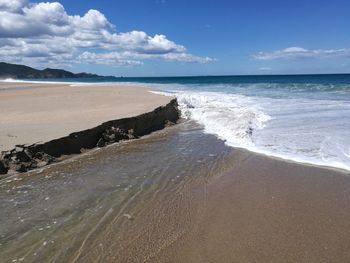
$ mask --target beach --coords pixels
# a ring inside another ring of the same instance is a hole
[[[0,0],[0,263],[350,263],[350,72],[349,19],[350,1],[195,1],[78,1]]]
[[[203,127],[190,120],[138,139],[88,152],[46,168],[12,176],[0,182],[0,208],[3,213],[0,224],[1,256],[5,263],[21,259],[27,262],[97,262],[285,262],[346,262],[349,258],[350,217],[349,200],[350,178],[348,172],[339,170],[295,163],[229,147],[212,135],[203,133]]]
[[[202,185],[203,196],[198,205],[203,210],[190,221],[189,231],[175,242],[155,256],[150,262],[347,262],[350,257],[350,225],[349,221],[350,183],[349,173],[288,162],[242,151],[237,154],[240,160],[235,163],[232,169]]]
[[[226,139],[207,129],[213,122],[201,123],[200,116],[216,118],[215,127],[220,127],[227,119],[222,116],[232,112],[240,117],[229,120],[239,129],[248,129],[254,119],[260,116],[244,97],[234,101],[243,107],[243,114],[229,108],[233,104],[213,104],[210,93],[192,93],[185,98],[175,93],[184,118],[173,125],[179,118],[175,97],[149,92],[152,88],[111,84],[96,85],[19,83],[2,83],[0,93],[1,107],[5,114],[0,117],[3,128],[1,144],[10,148],[20,143],[40,143],[24,151],[37,151],[32,156],[36,160],[37,153],[68,157],[22,173],[11,172],[0,180],[0,252],[3,262],[237,262],[347,262],[350,258],[350,174],[348,170],[299,162],[258,153],[230,145],[230,136]],[[97,148],[98,143],[110,130],[127,132],[123,140],[113,140]],[[235,133],[245,139],[260,131],[249,128],[247,132]],[[22,150],[13,153],[15,158]]]
[[[61,160],[97,147],[103,147],[124,140],[136,139],[142,136],[176,123],[179,118],[179,113],[176,100],[172,97],[154,94],[143,88],[117,86],[57,85],[44,84],[36,85],[31,84],[27,85],[17,83],[17,85],[3,85],[0,95],[2,113],[0,123],[2,127],[0,141],[2,145],[0,160],[0,173],[2,177],[17,172],[26,172]]]
[[[50,84],[30,83],[20,82],[14,83],[0,82],[0,110],[1,114],[0,119],[0,150],[10,150],[14,148],[16,144],[31,144],[48,141],[69,135],[71,133],[89,129],[107,121],[136,116],[151,111],[160,106],[166,105],[172,98],[151,93],[146,88],[136,87],[105,85],[88,85]]]

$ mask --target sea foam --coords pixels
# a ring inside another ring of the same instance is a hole
[[[270,116],[266,114],[258,107],[252,103],[248,97],[241,95],[235,95],[219,93],[201,92],[203,93],[191,92],[184,92],[177,94],[178,100],[182,114],[187,118],[191,118],[203,125],[206,132],[212,134],[214,134],[231,146],[250,148],[255,147],[252,138],[253,131],[259,129],[263,129],[265,125],[271,118]]]
[[[298,97],[284,97],[280,98],[270,97],[249,96],[235,93],[186,90],[182,88],[181,90],[167,90],[170,92],[156,92],[162,94],[176,96],[183,116],[194,120],[203,126],[204,132],[215,135],[229,146],[247,149],[251,151],[298,162],[327,166],[350,170],[350,143],[348,139],[350,124],[350,105],[347,101],[331,100],[321,100]]]

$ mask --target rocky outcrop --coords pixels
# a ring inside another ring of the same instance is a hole
[[[4,162],[6,161],[0,160],[0,174],[6,174],[8,171],[9,170],[8,163]]]
[[[0,174],[5,174],[9,171],[25,172],[32,169],[44,166],[53,162],[58,161],[58,158],[64,155],[78,154],[87,149],[91,149],[97,147],[102,147],[116,142],[138,138],[142,136],[176,123],[180,116],[176,99],[172,99],[166,106],[159,107],[153,111],[134,117],[108,121],[96,127],[71,134],[67,136],[44,143],[40,144],[26,145],[17,145],[16,148],[2,153],[0,157]]]
[[[117,142],[122,140],[126,140],[138,138],[139,137],[135,134],[133,129],[128,130],[124,130],[118,127],[112,126],[110,127],[108,127],[102,134],[102,136],[97,143],[97,147],[103,147],[109,144]]]

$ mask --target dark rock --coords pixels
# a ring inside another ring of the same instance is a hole
[[[128,132],[128,139],[135,139],[139,137],[134,133],[134,129],[129,129]]]
[[[29,165],[29,169],[34,169],[38,167],[38,162],[34,160],[31,160],[30,164]]]
[[[106,143],[103,138],[100,138],[98,141],[96,146],[101,148],[102,147],[106,146]]]
[[[54,162],[55,162],[55,158],[49,155],[47,155],[47,156],[44,160],[48,163],[46,164],[50,164]]]
[[[44,166],[49,164],[53,162],[55,158],[49,155],[44,152],[36,152],[32,149],[35,149],[35,145],[28,146],[18,145],[17,144],[16,148],[10,151],[2,152],[0,159],[0,174],[6,174],[9,170],[21,172],[26,172],[29,170]],[[35,152],[35,154],[32,153]]]
[[[37,152],[36,154],[35,152],[34,159],[45,162],[48,164],[52,163],[53,162],[55,158],[51,156],[50,155],[43,152]]]
[[[116,140],[117,142],[121,140],[129,139],[129,133],[126,131],[119,128],[116,128],[115,130],[115,134]]]
[[[40,152],[36,152],[38,153],[35,153],[34,158],[39,160],[43,160],[44,156],[44,153]]]
[[[104,141],[108,144],[109,144],[121,141],[121,140],[125,140],[129,139],[134,138],[128,131],[118,128],[119,127],[115,128],[114,126],[112,126],[108,128],[102,133],[102,137]]]
[[[23,163],[21,163],[18,167],[17,165],[16,171],[21,172],[27,172],[29,167],[25,164]]]
[[[10,151],[3,151],[1,155],[0,159],[8,160],[11,159],[12,155],[11,155]]]
[[[7,173],[9,169],[8,165],[5,161],[1,160],[0,161],[0,174],[5,174]]]
[[[73,133],[69,135],[71,138],[76,139],[78,138],[78,134],[77,133]]]
[[[45,165],[51,164],[55,159],[55,158],[43,152],[38,152],[34,154],[34,159],[32,159],[32,163],[36,162],[35,163],[36,168],[37,167],[41,167]]]
[[[53,161],[54,163],[55,158],[43,152],[38,152],[34,155],[34,159],[32,161],[32,167],[30,168],[37,168],[42,167],[46,165],[51,164]]]
[[[115,134],[110,134],[106,132],[105,131],[102,135],[103,140],[106,142],[115,142],[116,139]]]
[[[20,162],[30,162],[31,160],[31,158],[29,154],[24,150],[21,151],[16,153],[16,160]]]

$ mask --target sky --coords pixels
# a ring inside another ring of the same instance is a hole
[[[126,76],[167,76],[212,75],[279,74],[335,73],[350,73],[350,1],[302,0],[288,1],[274,0],[244,0],[240,1],[218,0],[69,0],[50,1],[30,0],[0,0],[0,61],[23,64],[39,68],[53,67],[78,72],[84,71],[103,75]]]

